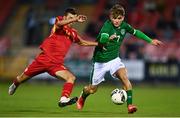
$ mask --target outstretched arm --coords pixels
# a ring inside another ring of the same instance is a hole
[[[145,34],[139,30],[135,30],[134,33],[134,35],[138,38],[142,39],[151,44],[157,46],[163,45],[164,44],[160,41],[156,39],[152,39]]]
[[[98,46],[98,42],[90,41],[85,40],[79,35],[77,35],[77,36],[79,40],[78,44],[82,46]]]
[[[73,18],[69,19],[58,20],[56,24],[57,27],[61,27],[61,26],[69,24],[73,22],[80,22],[81,23],[86,21],[87,17],[84,15],[79,15]]]

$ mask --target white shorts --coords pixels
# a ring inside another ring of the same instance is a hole
[[[122,63],[120,58],[118,57],[108,62],[104,63],[95,62],[93,66],[93,69],[91,74],[90,81],[92,85],[97,85],[101,83],[101,82],[105,80],[104,77],[106,73],[106,72],[110,72],[111,76],[115,78],[113,75],[115,72],[121,68],[125,68],[125,65]]]

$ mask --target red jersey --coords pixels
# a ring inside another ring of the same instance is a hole
[[[51,62],[58,63],[63,63],[64,61],[64,59],[72,43],[73,42],[77,42],[80,40],[77,38],[77,34],[76,30],[66,25],[62,26],[59,28],[57,28],[56,23],[60,20],[62,20],[62,16],[58,16],[57,18],[56,16],[56,20],[54,25],[51,31],[51,33],[49,37],[45,39],[41,45],[40,44],[40,49],[42,49],[45,54],[53,61]]]

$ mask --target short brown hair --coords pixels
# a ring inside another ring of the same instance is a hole
[[[111,14],[113,18],[116,18],[120,15],[125,16],[125,11],[124,7],[118,4],[114,5],[110,10],[110,14]]]
[[[64,13],[64,14],[66,17],[68,13],[75,15],[78,14],[76,9],[74,8],[67,8]]]

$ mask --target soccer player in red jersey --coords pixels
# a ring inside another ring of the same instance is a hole
[[[80,22],[81,23],[85,21],[86,21],[86,16],[77,14],[76,9],[72,8],[69,8],[65,10],[64,16],[57,16],[56,19],[55,23],[52,29],[50,36],[45,39],[44,42],[39,46],[42,51],[35,59],[24,71],[21,75],[18,75],[16,79],[15,78],[13,82],[9,89],[8,93],[12,95],[14,94],[18,86],[23,82],[38,74],[45,72],[47,72],[51,75],[58,78],[59,79],[64,79],[65,81],[64,85],[62,90],[61,97],[58,104],[61,108],[62,107],[76,103],[77,99],[77,97],[70,98],[70,95],[72,91],[75,79],[76,79],[74,75],[64,66],[64,58],[68,51],[72,43],[78,43],[79,45],[88,46],[97,46],[98,44],[97,42],[87,41],[82,39],[78,34],[76,30],[71,27],[72,23],[76,22]]]

